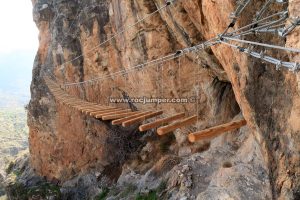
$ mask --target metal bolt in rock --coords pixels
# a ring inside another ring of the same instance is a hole
[[[166,6],[167,4],[168,6],[174,3],[176,0],[167,0],[166,2]]]
[[[295,18],[294,18],[289,26],[284,28],[281,30],[280,29],[279,35],[283,37],[285,37],[290,33],[298,26],[300,25],[300,18],[299,16]]]

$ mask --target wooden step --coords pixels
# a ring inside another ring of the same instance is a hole
[[[68,96],[64,96],[60,97],[62,96],[56,96],[58,97],[54,97],[58,99],[63,103],[69,103],[74,101],[79,102],[77,101],[82,101],[83,103],[83,100],[76,98]]]
[[[89,102],[85,102],[81,100],[77,99],[72,99],[68,98],[70,99],[63,99],[59,100],[62,102],[60,103],[66,104],[70,104],[83,103],[87,103]]]
[[[101,120],[103,116],[108,115],[118,114],[122,114],[127,113],[132,111],[130,109],[126,109],[126,110],[115,111],[111,111],[105,112],[101,114],[97,114],[96,117],[97,119],[101,118]]]
[[[66,92],[60,88],[55,88],[51,87],[53,88],[50,87],[51,92]]]
[[[98,112],[109,110],[116,109],[121,109],[119,108],[108,106],[103,106],[103,108],[99,109],[89,109],[85,111],[85,114],[90,115],[93,113]]]
[[[90,108],[85,110],[84,113],[88,115],[90,115],[90,113],[100,111],[112,109],[116,109],[113,107],[103,106],[99,106],[99,108],[91,108],[93,109]]]
[[[122,118],[134,115],[141,113],[142,112],[127,112],[120,114],[104,115],[102,118],[102,120],[113,120]]]
[[[99,110],[110,109],[110,108],[99,106],[95,106],[92,108],[83,108],[79,109],[82,113],[87,114],[88,112],[95,111]]]
[[[86,103],[86,102],[78,100],[72,99],[73,100],[69,99],[67,99],[55,98],[61,103],[59,104],[68,105],[75,105],[81,103]]]
[[[80,103],[76,105],[72,106],[75,108],[80,110],[81,109],[87,109],[94,108],[100,105],[96,104],[93,104],[88,102],[84,103]],[[101,108],[103,107],[98,107]]]
[[[190,125],[197,122],[197,116],[191,116],[193,117],[189,117],[182,120],[166,126],[161,127],[157,129],[157,134],[160,135],[164,135],[173,131],[179,128],[183,128],[182,127]]]
[[[76,108],[78,109],[82,111],[82,112],[92,110],[100,109],[104,109],[106,108],[100,105],[90,105],[81,107],[80,106]]]
[[[53,96],[57,97],[58,98],[71,98],[75,99],[76,98],[69,96],[71,95],[57,93],[53,92],[52,91]]]
[[[90,115],[91,116],[96,117],[97,114],[101,114],[115,111],[121,111],[125,109],[121,108],[110,108],[108,109],[103,109],[100,111],[91,112]]]
[[[163,111],[156,111],[158,112],[154,112],[147,114],[141,116],[133,119],[127,120],[129,121],[124,121],[122,124],[123,127],[127,127],[132,125],[140,123],[146,120],[147,119],[149,119],[160,115],[163,114]]]
[[[142,116],[148,114],[152,112],[150,111],[144,111],[146,112],[141,112],[141,113],[130,116],[124,118],[118,119],[112,121],[112,125],[119,125],[126,121]]]
[[[97,105],[91,105],[88,103],[74,103],[70,104],[66,104],[69,106],[73,107],[73,108],[78,110],[83,109],[84,109],[96,106]]]
[[[60,95],[58,94],[63,95],[69,95],[65,92],[67,91],[60,90],[56,89],[58,90],[54,90],[50,89],[50,90],[53,94]]]
[[[71,107],[78,107],[79,105],[83,106],[82,105],[90,106],[94,106],[92,103],[92,105],[86,102],[83,102],[80,101],[76,102],[62,103],[64,104]]]
[[[248,124],[247,123],[245,119],[243,119],[241,120],[235,121],[217,126],[207,129],[193,133],[189,134],[188,138],[191,143],[201,140],[210,139],[218,136],[226,132],[234,130],[244,126]]]
[[[185,115],[185,113],[181,113],[165,118],[159,119],[153,122],[145,124],[140,126],[139,129],[141,131],[145,131],[156,128],[159,126],[161,126],[167,123],[183,118]]]

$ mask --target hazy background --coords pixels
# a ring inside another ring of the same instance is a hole
[[[32,19],[32,7],[31,0],[11,0],[7,1],[0,1],[0,24],[1,28],[0,33],[0,107],[9,107],[22,106],[28,103],[30,95],[29,90],[33,60],[37,50],[38,44],[38,31]]]
[[[0,88],[0,199],[4,192],[2,187],[1,189],[1,176],[5,176],[4,169],[6,164],[12,160],[19,152],[28,148],[28,138],[27,115],[24,106],[29,103],[30,95],[30,86],[32,66],[38,45],[38,31],[32,19],[32,7],[31,0],[12,0],[4,1],[0,0],[0,5]]]

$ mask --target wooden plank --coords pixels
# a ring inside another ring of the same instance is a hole
[[[100,110],[101,112],[101,109],[113,109],[117,107],[105,106],[98,104],[98,105],[90,107],[86,109],[88,112],[95,112]]]
[[[46,83],[48,87],[56,88],[60,88],[60,86],[59,85],[52,82],[48,82],[48,80]]]
[[[66,91],[59,89],[51,89],[49,90],[53,93],[60,94],[69,94],[67,93],[66,92]]]
[[[80,99],[68,96],[55,96],[55,98],[59,99],[62,103],[66,103],[70,101],[83,101],[81,100]]]
[[[61,92],[58,92],[50,90],[50,91],[54,96],[65,95],[63,96],[68,96],[68,93],[67,95],[65,91],[64,94],[61,90]]]
[[[195,142],[200,140],[209,139],[213,138],[222,134],[226,132],[231,131],[237,129],[246,125],[247,123],[245,119],[243,119],[241,120],[235,121],[217,126],[207,129],[193,133],[189,134],[188,138],[190,142]]]
[[[51,92],[66,92],[60,88],[56,88],[50,87]]]
[[[141,113],[142,112],[124,112],[126,113],[118,114],[106,115],[102,116],[102,120],[113,120],[122,118],[127,117]]]
[[[119,109],[119,108],[108,106],[104,106],[100,109],[88,109],[84,112],[86,113],[84,114],[91,115],[91,113],[99,112],[109,110],[115,109]]]
[[[98,106],[97,104],[94,104],[86,102],[84,103],[79,103],[76,105],[73,106],[78,109],[83,109],[94,108]],[[98,107],[101,108],[103,107]]]
[[[70,107],[85,106],[95,106],[88,103],[79,101],[76,102],[66,102],[68,103],[61,102],[61,104],[66,105]]]
[[[77,109],[83,112],[83,111],[87,110],[87,111],[91,109],[95,109],[94,110],[98,108],[99,109],[106,109],[99,105],[88,105],[86,106],[73,106],[77,108],[75,109]]]
[[[103,106],[98,104],[94,104],[86,103],[86,105],[82,105],[82,106],[78,104],[79,105],[74,106],[77,107],[79,109],[92,109],[90,110],[95,109],[100,109],[105,108]]]
[[[157,129],[157,134],[160,135],[164,135],[173,131],[179,128],[183,128],[182,127],[190,125],[196,122],[197,120],[197,116],[191,116],[193,117],[189,117],[182,120],[166,126],[161,127]]]
[[[92,105],[88,103],[84,102],[77,102],[75,103],[69,103],[66,105],[73,107],[77,109],[85,108],[89,108],[97,105],[93,105],[92,103]]]
[[[67,103],[62,105],[66,105],[70,107],[78,109],[77,108],[76,106],[81,105],[91,106],[90,105],[82,103],[83,102],[75,102],[71,103]]]
[[[78,109],[83,113],[86,113],[92,110],[92,111],[99,110],[103,110],[108,108],[104,107],[98,105],[96,106],[89,107],[83,108]]]
[[[83,113],[86,113],[84,114],[90,115],[90,113],[99,111],[103,111],[111,109],[116,109],[114,107],[102,106],[98,106],[95,108],[89,108],[84,110]]]
[[[127,117],[121,119],[117,119],[112,121],[112,125],[119,125],[123,123],[125,121],[126,121],[142,116],[146,114],[148,114],[152,112],[150,111],[144,111],[146,112],[142,112],[138,114],[137,114]]]
[[[83,106],[83,105],[90,106],[94,106],[94,104],[87,103],[87,102],[78,101],[75,101],[71,102],[61,103],[67,105],[67,106],[71,106],[75,107],[80,105]]]
[[[54,97],[59,98],[70,98],[77,99],[75,98],[70,96],[70,95],[63,94],[53,93],[55,92],[52,93]]]
[[[97,119],[101,118],[106,115],[120,114],[127,113],[131,111],[130,109],[125,109],[127,110],[113,111],[108,111],[101,114],[97,114],[96,117]]]
[[[86,102],[88,101],[84,101],[80,99],[72,97],[62,97],[61,100],[63,103],[67,103],[78,102]]]
[[[61,102],[64,104],[79,103],[84,103],[84,101],[77,99],[71,98],[67,98],[69,99],[61,99]]]
[[[120,111],[125,109],[121,108],[110,108],[108,109],[102,109],[99,111],[92,112],[91,111],[90,116],[96,117],[97,114],[101,114],[114,111]]]
[[[80,102],[85,102],[83,101],[78,99],[67,97],[56,97],[57,100],[59,100],[61,104],[75,103]]]
[[[56,85],[53,81],[49,80],[46,80],[48,81],[45,81],[47,85],[49,85],[54,86],[52,85],[57,86],[57,83]]]
[[[64,105],[66,105],[73,108],[78,110],[79,109],[79,105],[81,105],[80,108],[84,108],[86,107],[82,105],[84,104],[82,103],[78,103],[80,102],[76,103],[69,103]],[[85,104],[83,105],[89,106],[91,106],[92,105],[87,104]],[[92,107],[93,106],[94,106],[93,104]]]
[[[140,126],[139,129],[141,131],[145,131],[156,128],[159,126],[161,126],[165,124],[166,123],[167,123],[183,118],[185,115],[185,113],[181,113],[165,118],[159,119],[153,122],[145,124]]]
[[[52,93],[55,98],[62,101],[64,100],[65,101],[67,99],[71,99],[75,100],[76,98],[73,97],[73,98],[69,96],[65,95],[57,95],[53,93]]]
[[[56,95],[53,93],[52,93],[55,98],[59,100],[64,101],[68,99],[72,99],[74,100],[77,99],[73,97],[73,98],[69,96],[63,95]]]
[[[163,114],[163,111],[158,111],[156,112],[152,112],[148,114],[146,114],[136,118],[128,120],[129,121],[124,121],[122,124],[123,127],[127,127],[132,125],[135,124],[145,121],[147,119],[149,119],[159,115]]]

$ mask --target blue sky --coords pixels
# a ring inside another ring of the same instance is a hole
[[[30,94],[29,89],[30,84],[32,67],[34,59],[38,46],[38,31],[32,19],[32,7],[31,0],[10,0],[8,1],[0,1],[0,24],[1,28],[0,35],[0,96],[11,96],[14,100],[19,101],[23,104],[28,100]],[[0,98],[0,107],[6,102],[1,102],[3,98]]]

